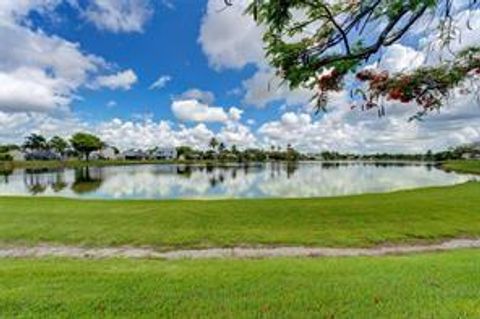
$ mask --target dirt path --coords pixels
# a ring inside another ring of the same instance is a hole
[[[159,252],[152,248],[115,247],[105,248],[87,248],[68,246],[60,246],[42,245],[31,247],[6,247],[0,248],[0,258],[30,258],[53,257],[88,258],[98,259],[101,258],[154,258],[171,260],[184,259],[232,258],[263,258],[286,257],[321,257],[334,256],[338,257],[359,256],[379,256],[395,254],[405,254],[418,252],[441,251],[452,250],[464,248],[480,248],[480,239],[453,239],[442,243],[429,245],[388,246],[369,248],[319,248],[301,247],[258,247],[246,248],[242,247],[232,248],[216,248],[193,250],[177,250],[165,252]]]

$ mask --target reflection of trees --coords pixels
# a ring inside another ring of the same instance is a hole
[[[234,181],[236,179],[237,175],[237,169],[235,166],[234,168],[232,168],[231,173],[231,177]]]
[[[322,169],[336,169],[340,168],[341,163],[337,162],[322,162],[321,165]]]
[[[24,182],[29,192],[35,195],[37,194],[44,193],[47,189],[50,185],[54,191],[58,192],[62,190],[66,187],[66,183],[64,181],[64,174],[63,170],[49,169],[26,169],[24,175]]]
[[[90,168],[88,166],[75,169],[75,180],[71,187],[74,192],[78,194],[90,193],[96,191],[101,185],[103,181],[102,172],[102,168],[99,167],[95,168]]]
[[[10,168],[0,169],[0,177],[1,175],[4,182],[4,183],[8,184],[9,182],[9,176],[13,173],[13,169]]]
[[[34,195],[40,194],[46,191],[48,184],[48,180],[45,175],[46,171],[48,174],[48,170],[46,169],[40,170],[28,169],[25,171],[24,178],[24,182],[29,192]]]
[[[53,191],[57,193],[60,192],[66,188],[69,185],[65,182],[64,173],[63,171],[58,171],[55,177],[55,179],[51,186]]]
[[[287,178],[289,178],[293,176],[298,168],[298,166],[297,162],[288,162],[286,166]]]
[[[185,177],[190,178],[192,174],[192,169],[191,165],[180,165],[182,166],[177,166],[177,175],[180,175]]]

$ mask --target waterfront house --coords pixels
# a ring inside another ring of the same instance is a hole
[[[11,157],[13,161],[24,161],[25,159],[25,153],[23,151],[15,149],[16,150],[10,150],[7,154]]]
[[[172,147],[166,147],[164,148],[158,148],[154,150],[150,153],[150,159],[159,160],[173,160],[177,158],[177,152],[176,148]]]
[[[121,158],[125,159],[126,160],[145,160],[148,158],[148,154],[141,150],[131,149],[126,151],[125,151],[121,154]]]
[[[118,158],[118,157],[114,148],[112,147],[106,147],[98,151],[92,152],[90,156],[90,159],[95,160],[114,160]]]

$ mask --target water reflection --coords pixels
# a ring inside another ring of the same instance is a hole
[[[116,199],[127,198],[148,198],[152,199],[175,198],[241,198],[264,197],[306,197],[333,196],[374,192],[382,192],[409,188],[439,185],[448,185],[464,182],[473,177],[444,172],[431,165],[413,165],[409,163],[368,163],[326,162],[282,163],[278,162],[266,164],[226,164],[221,166],[205,165],[154,165],[103,167],[86,167],[75,169],[37,170],[20,170],[0,172],[0,195],[50,195],[71,197]]]
[[[98,190],[101,186],[103,181],[102,172],[103,169],[99,167],[92,168],[88,167],[84,167],[80,168],[75,168],[75,179],[73,183],[71,188],[75,193],[80,195],[83,194],[92,193]]]

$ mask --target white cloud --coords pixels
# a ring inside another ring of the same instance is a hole
[[[0,110],[10,112],[42,112],[51,111],[59,107],[66,106],[70,103],[69,89],[57,80],[46,75],[42,70],[22,68],[9,73],[0,72],[0,106]]]
[[[222,128],[217,136],[220,141],[224,142],[227,146],[235,145],[242,148],[251,147],[255,147],[257,142],[256,136],[251,132],[250,128],[238,122],[229,121]]]
[[[313,94],[307,90],[301,89],[291,91],[286,85],[282,84],[282,80],[274,74],[273,70],[267,66],[262,38],[264,28],[256,23],[249,14],[243,14],[249,2],[248,0],[235,1],[235,5],[222,10],[224,6],[223,1],[209,0],[207,6],[207,11],[203,19],[198,40],[211,66],[218,70],[230,68],[239,69],[249,64],[253,64],[257,67],[257,71],[251,78],[244,81],[243,86],[245,93],[244,102],[258,107],[263,107],[274,101],[283,101],[290,105],[306,103]],[[242,93],[238,87],[233,93]]]
[[[173,113],[178,119],[182,121],[205,122],[226,122],[229,118],[227,114],[223,108],[219,107],[213,107],[193,99],[187,100],[177,100],[173,101],[171,108]]]
[[[411,71],[421,66],[425,63],[425,54],[411,47],[400,44],[395,44],[385,49],[383,53],[380,61],[370,66],[371,67],[377,67],[383,70],[387,70],[391,73],[404,72]]]
[[[151,90],[156,89],[160,89],[164,88],[167,84],[169,82],[172,80],[172,77],[168,75],[162,75],[148,88]]]
[[[98,28],[102,30],[106,30],[118,33],[123,32],[142,32],[145,24],[151,18],[153,11],[149,0],[92,0],[89,6],[85,9],[83,13],[88,21],[92,22]]]
[[[262,28],[258,26],[249,15],[242,14],[250,1],[244,0],[235,1],[235,5],[224,10],[220,10],[225,7],[224,1],[213,0],[209,0],[207,6],[207,10],[202,22],[199,39],[198,40],[211,65],[217,69],[228,68],[241,68],[250,63],[258,63],[264,59],[263,44],[261,40],[262,34]]]
[[[414,121],[409,123],[408,117],[415,112],[415,106],[402,104],[392,104],[387,107],[387,116],[381,118],[377,117],[375,112],[350,111],[346,103],[347,99],[344,92],[332,97],[328,113],[322,115],[316,118],[309,113],[303,113],[285,112],[280,119],[264,123],[258,130],[258,136],[263,146],[274,145],[284,146],[291,144],[303,151],[316,151],[333,150],[345,152],[359,152],[363,153],[384,152],[425,152],[429,149],[436,150],[442,150],[448,147],[480,140],[480,128],[477,123],[480,119],[480,108],[473,103],[471,97],[460,97],[444,108],[441,113],[428,115],[423,122]]]
[[[269,68],[261,68],[250,78],[243,82],[243,86],[245,90],[244,102],[250,105],[253,105],[259,107],[264,107],[270,103],[276,101],[285,101],[286,104],[291,105],[296,105],[307,104],[310,100],[314,93],[310,90],[301,88],[293,90],[290,90],[288,86],[277,76],[275,74],[273,70]]]
[[[0,110],[12,112],[29,111],[39,112],[52,110],[66,105],[72,100],[76,90],[86,82],[91,75],[97,73],[106,66],[106,62],[100,57],[87,54],[81,51],[79,44],[70,42],[53,35],[47,35],[40,30],[33,31],[26,26],[18,24],[14,19],[0,21],[0,42],[2,46],[0,52],[0,74],[4,81],[1,89]],[[6,10],[2,1],[3,7],[0,11],[0,15],[5,15],[9,12],[15,12],[9,14],[19,14],[16,9]],[[30,0],[30,6],[24,6],[21,11],[24,15],[34,6]]]
[[[188,90],[180,95],[177,99],[180,100],[186,100],[193,99],[205,104],[212,104],[215,100],[215,96],[212,92],[198,89],[197,88],[193,88]]]
[[[129,90],[138,80],[137,76],[133,70],[129,69],[128,70],[116,73],[118,74],[103,76],[99,76],[94,83],[93,87],[106,87],[113,90],[118,89]]]
[[[0,3],[0,19],[3,23],[19,21],[23,19],[31,11],[35,11],[41,13],[49,12],[54,9],[57,5],[64,0],[2,0]]]

